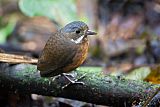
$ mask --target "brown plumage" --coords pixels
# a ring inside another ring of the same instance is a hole
[[[61,29],[50,37],[46,44],[38,61],[37,68],[40,72],[41,76],[56,76],[56,75],[69,72],[75,69],[81,65],[87,57],[88,49],[89,42],[88,41],[87,35],[92,35],[97,34],[88,30],[88,26],[84,23],[80,21],[76,21],[66,25],[65,27]]]

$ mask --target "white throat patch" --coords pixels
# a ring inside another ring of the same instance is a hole
[[[75,40],[71,39],[72,42],[77,43],[75,44],[81,43],[81,42],[85,35],[82,35],[82,36]]]

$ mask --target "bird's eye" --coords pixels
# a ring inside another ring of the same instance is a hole
[[[76,30],[76,34],[79,34],[80,32],[80,30]]]

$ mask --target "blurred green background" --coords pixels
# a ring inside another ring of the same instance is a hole
[[[120,2],[116,1],[96,0],[31,0],[0,0],[0,48],[10,53],[22,54],[26,54],[34,57],[38,57],[50,35],[55,32],[62,27],[71,22],[77,20],[85,21],[88,25],[91,30],[95,30],[98,34],[95,36],[89,37],[90,41],[90,45],[88,57],[84,64],[90,66],[102,66],[110,69],[115,66],[119,69],[120,66],[123,72],[135,66],[143,65],[148,64],[155,64],[160,62],[160,44],[159,40],[160,34],[160,4],[156,0],[150,1],[125,0]]]

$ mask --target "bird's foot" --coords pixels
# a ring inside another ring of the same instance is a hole
[[[79,84],[84,85],[85,83],[84,82],[80,82],[79,80],[85,77],[86,74],[83,75],[78,78],[73,80],[70,78],[69,77],[70,75],[73,79],[74,78],[76,77],[72,74],[68,74],[64,73],[62,75],[70,82],[66,84],[67,85],[62,86],[62,90],[63,89],[67,87],[72,84]]]

